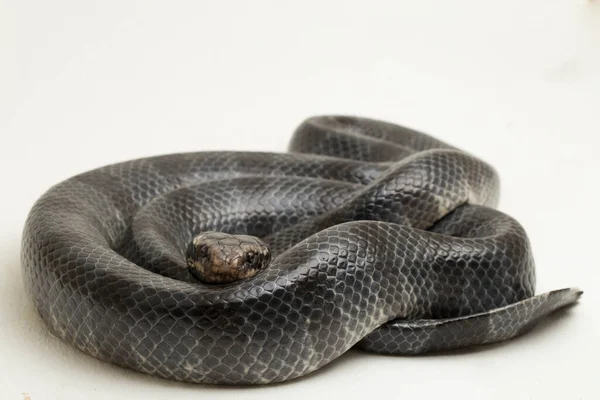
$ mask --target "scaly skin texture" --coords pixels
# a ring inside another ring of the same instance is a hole
[[[529,329],[538,319],[557,308],[575,301],[580,293],[575,289],[565,289],[534,297],[534,265],[528,240],[522,227],[511,217],[494,210],[498,196],[498,179],[494,170],[482,161],[426,135],[388,123],[353,117],[314,117],[304,122],[295,133],[288,154],[216,152],[178,154],[148,158],[111,165],[78,175],[54,186],[34,204],[25,226],[22,249],[23,278],[26,286],[43,320],[53,333],[94,357],[159,377],[194,382],[235,384],[279,382],[308,374],[336,358],[355,345],[380,353],[420,353],[508,339]],[[207,231],[252,235],[264,239],[273,255],[267,268],[252,277],[224,285],[205,285],[187,267],[186,249],[194,235]]]

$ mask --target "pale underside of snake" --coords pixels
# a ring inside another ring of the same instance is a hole
[[[518,221],[494,209],[498,199],[499,181],[495,170],[477,158],[424,134],[389,123],[356,117],[326,116],[307,119],[294,133],[288,153],[202,152],[158,156],[111,165],[78,175],[52,187],[34,205],[25,225],[22,248],[23,277],[27,289],[49,331],[94,357],[156,376],[191,382],[238,384],[280,382],[313,372],[355,346],[378,353],[415,354],[507,340],[527,331],[542,317],[579,299],[579,289],[562,289],[535,296],[534,264],[527,236]]]

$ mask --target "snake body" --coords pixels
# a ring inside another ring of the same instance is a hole
[[[295,132],[288,153],[222,152],[185,153],[139,159],[95,169],[55,185],[38,200],[29,214],[23,234],[22,259],[24,283],[49,331],[92,356],[122,366],[166,378],[192,382],[238,384],[280,382],[313,372],[355,346],[378,353],[413,354],[505,340],[528,330],[543,316],[578,299],[578,289],[563,289],[536,296],[534,264],[527,236],[518,221],[494,209],[498,199],[499,182],[496,172],[483,161],[427,135],[389,123],[356,117],[326,116],[307,119]],[[272,254],[268,267],[253,277],[218,286],[199,282],[186,265],[185,250],[194,235],[207,231],[250,235],[264,239]]]

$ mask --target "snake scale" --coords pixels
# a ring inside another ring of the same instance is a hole
[[[415,354],[507,340],[528,330],[542,317],[577,300],[581,292],[573,287],[536,295],[534,264],[526,233],[516,220],[494,209],[498,200],[499,180],[493,168],[473,156],[425,134],[387,122],[348,116],[320,116],[307,119],[295,131],[287,153],[232,152],[197,152],[151,157],[110,165],[77,175],[52,187],[35,203],[26,221],[21,248],[24,285],[50,332],[96,358],[149,374],[182,381],[223,384],[253,384],[285,381],[313,372],[355,346],[373,352],[391,354]],[[204,257],[196,265],[211,273],[226,264],[251,273],[226,282],[204,283],[187,259],[191,253]],[[193,237],[205,238],[198,251],[189,248]]]

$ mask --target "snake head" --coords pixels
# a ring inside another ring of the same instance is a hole
[[[269,250],[265,243],[258,238],[246,235],[234,235],[213,231],[201,233],[194,237],[187,249],[186,259],[190,271],[199,281],[211,284],[228,283],[251,277],[267,267],[270,261],[271,255]]]

